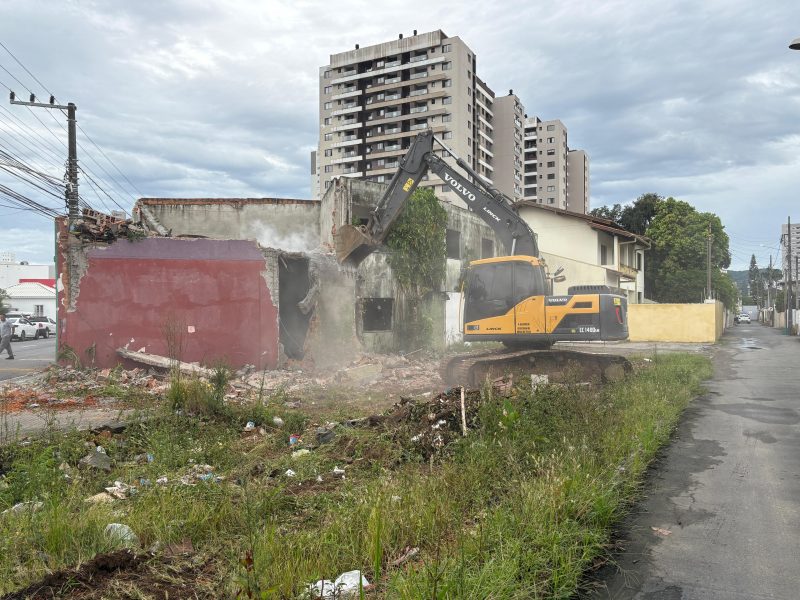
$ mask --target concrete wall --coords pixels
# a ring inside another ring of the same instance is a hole
[[[319,246],[320,202],[306,200],[274,199],[140,199],[136,206],[145,206],[161,225],[172,232],[173,237],[185,235],[207,237],[217,239],[256,240],[264,247],[277,248],[292,252],[310,252]]]
[[[277,257],[275,253],[265,255],[255,242],[224,240],[149,238],[135,242],[120,239],[109,245],[82,243],[73,236],[66,236],[62,228],[58,235],[58,349],[71,348],[83,364],[110,367],[120,362],[115,350],[120,347],[163,355],[170,354],[164,325],[175,324],[182,335],[184,348],[181,359],[209,364],[222,360],[236,368],[250,363],[260,368],[276,368],[279,358],[277,291]]]
[[[719,302],[701,304],[636,304],[628,306],[629,328],[630,341],[715,343],[724,332],[724,306]]]

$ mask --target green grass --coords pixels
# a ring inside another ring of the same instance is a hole
[[[243,588],[265,598],[296,597],[308,582],[334,578],[343,571],[358,569],[379,586],[369,597],[404,598],[565,598],[574,595],[587,568],[607,551],[610,531],[638,493],[644,470],[671,434],[683,409],[700,391],[701,381],[711,375],[708,359],[691,355],[663,355],[627,380],[598,391],[582,387],[539,387],[534,395],[523,381],[508,398],[495,398],[485,391],[478,426],[431,462],[423,461],[410,446],[376,430],[337,428],[337,438],[302,458],[292,458],[286,437],[310,424],[306,415],[284,409],[278,400],[243,409],[205,410],[197,417],[177,416],[171,411],[136,425],[107,449],[116,462],[112,475],[78,474],[68,481],[58,467],[63,461],[73,465],[86,450],[78,433],[0,450],[0,465],[6,472],[5,489],[0,489],[0,510],[26,499],[45,502],[40,512],[0,519],[0,593],[18,589],[50,570],[74,565],[110,548],[102,533],[107,522],[126,522],[146,546],[190,538],[198,552],[214,554],[227,595]],[[153,482],[130,499],[92,507],[83,500],[118,478],[134,484],[144,477]],[[206,463],[227,479],[221,483],[157,486],[154,480],[163,474],[173,481],[196,464]],[[241,426],[249,419],[267,427],[267,435],[253,440],[241,440]],[[419,554],[401,566],[391,564],[409,547],[419,547]],[[155,456],[153,463],[137,464],[131,458],[147,451]],[[330,475],[334,466],[347,467],[344,481]],[[269,425],[276,414],[288,422],[282,430]],[[293,479],[282,475],[289,467],[297,473]],[[313,427],[303,437],[313,438]]]

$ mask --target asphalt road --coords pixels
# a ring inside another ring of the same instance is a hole
[[[754,323],[733,327],[724,337],[715,355],[715,377],[707,386],[709,393],[694,402],[684,416],[675,437],[646,481],[646,496],[622,526],[624,551],[616,557],[617,564],[602,571],[597,578],[604,588],[592,598],[652,600],[689,600],[800,599],[800,392],[800,339]],[[672,533],[654,532],[653,526]]]
[[[0,381],[24,375],[47,366],[55,360],[56,344],[55,335],[45,339],[18,341],[12,341],[11,346],[16,360],[5,360],[7,355],[4,351],[0,358]]]

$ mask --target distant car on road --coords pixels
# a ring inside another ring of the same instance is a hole
[[[26,319],[37,327],[39,331],[39,337],[47,338],[55,332],[55,321],[45,316],[33,316]]]
[[[737,318],[739,323],[751,323],[751,319],[749,314],[745,313],[741,313]]]
[[[23,317],[7,317],[7,319],[12,325],[12,340],[18,339],[16,340],[24,341],[27,339],[38,339],[40,335],[38,327]]]

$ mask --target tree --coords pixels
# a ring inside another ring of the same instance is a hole
[[[9,299],[5,289],[0,289],[0,314],[6,314],[9,308],[6,304],[6,300]]]
[[[620,219],[619,224],[627,230],[638,235],[644,236],[656,213],[658,206],[665,198],[654,193],[645,193],[637,198],[632,205],[625,207]]]
[[[707,236],[710,230],[712,240],[711,249],[712,286],[720,300],[729,308],[734,308],[738,295],[735,284],[728,276],[721,273],[720,269],[729,267],[730,262],[729,239],[719,218],[711,213],[700,213],[688,203],[671,198],[655,201],[655,212],[645,232],[652,245],[645,274],[645,286],[654,300],[661,302],[698,302],[703,299],[706,283]]]
[[[605,206],[599,207],[590,211],[590,215],[610,220],[629,231],[638,235],[644,235],[654,216],[659,204],[664,198],[654,193],[647,193],[640,196],[630,205],[615,204],[611,207]]]
[[[431,188],[417,188],[393,226],[386,242],[390,250],[388,261],[396,279],[399,290],[407,303],[396,328],[401,347],[415,349],[428,345],[433,326],[422,313],[420,303],[427,294],[440,289],[446,272],[446,235],[447,214]]]
[[[760,304],[761,292],[759,282],[760,274],[754,253],[751,258],[748,274],[748,292],[750,297],[756,300],[757,304]]]

